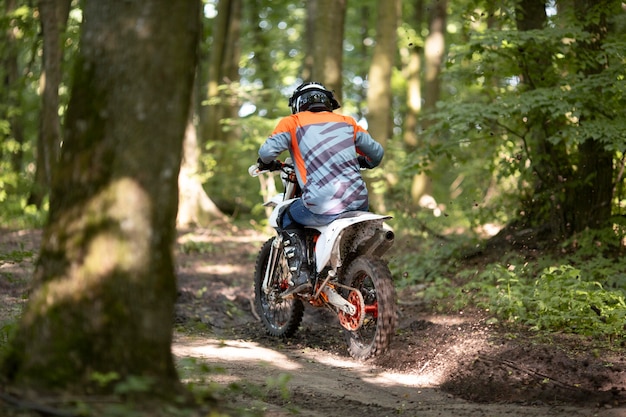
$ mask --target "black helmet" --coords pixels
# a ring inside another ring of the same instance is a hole
[[[304,111],[312,111],[316,112],[321,111],[331,111],[340,108],[340,104],[335,98],[333,92],[327,89],[322,84],[315,82],[308,82],[298,86],[289,100],[289,105],[293,114]]]

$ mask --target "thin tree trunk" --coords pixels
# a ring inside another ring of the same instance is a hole
[[[432,0],[429,9],[429,33],[425,41],[425,59],[424,104],[425,111],[433,111],[440,96],[441,82],[440,77],[444,54],[445,54],[445,41],[447,14],[447,0]]]
[[[68,18],[71,4],[71,0],[40,0],[38,4],[43,36],[43,68],[41,77],[42,91],[42,102],[39,133],[37,145],[37,151],[35,183],[28,202],[40,207],[44,197],[50,189],[53,166],[57,163],[62,140],[60,122],[58,113],[59,101],[59,87],[61,83],[62,73],[63,42],[62,38]]]
[[[21,172],[22,168],[24,136],[24,126],[22,122],[22,118],[16,110],[20,108],[22,104],[21,102],[18,83],[19,79],[18,59],[19,49],[18,39],[16,38],[17,28],[10,24],[5,35],[6,43],[6,54],[3,60],[3,66],[5,70],[3,83],[5,88],[0,94],[0,98],[6,106],[6,113],[0,116],[0,118],[8,120],[10,124],[9,136],[16,142],[17,147],[10,155],[11,167],[14,172]],[[18,5],[17,0],[7,0],[5,4],[6,15],[9,15],[16,10]],[[4,138],[5,134],[1,134],[0,140]],[[0,147],[0,157],[3,151]]]
[[[435,110],[440,97],[441,83],[440,75],[445,53],[445,43],[447,12],[447,0],[432,0],[428,8],[428,24],[429,28],[428,35],[425,41],[424,54],[424,111],[427,113]],[[411,191],[412,202],[418,202],[422,196],[431,196],[433,192],[432,181],[424,172],[414,176]],[[428,119],[424,119],[421,124],[421,129],[424,130],[428,129],[429,123]]]
[[[305,38],[307,51],[303,76],[304,81],[315,81],[323,83],[328,88],[334,91],[336,97],[341,101],[342,93],[342,69],[344,28],[346,8],[346,0],[308,0],[307,5],[307,34]]]
[[[224,128],[224,123],[230,119],[236,117],[239,106],[235,101],[236,97],[233,92],[231,87],[237,84],[239,80],[239,66],[240,48],[239,44],[241,11],[241,0],[220,0],[218,4],[218,10],[213,31],[213,39],[208,69],[207,104],[202,114],[200,129],[202,143],[210,142],[225,143],[238,137],[238,132]]]
[[[395,64],[398,17],[400,13],[400,2],[396,0],[389,1],[385,0],[378,0],[376,42],[368,76],[367,104],[368,108],[367,118],[368,124],[368,130],[372,136],[384,146],[391,137],[393,128],[391,106],[392,102],[391,81],[391,75]],[[370,186],[370,203],[374,210],[382,212],[386,211],[382,194],[379,192],[388,188],[390,179],[386,176],[384,187]]]
[[[406,98],[407,110],[405,117],[403,133],[403,138],[406,148],[409,152],[417,148],[419,142],[418,131],[418,116],[421,110],[422,105],[421,82],[421,55],[423,51],[423,46],[412,42],[406,49],[406,56],[404,66],[404,73],[407,84],[407,94]],[[415,10],[414,14],[406,19],[416,33],[420,35],[422,24],[423,0],[415,1]]]
[[[391,95],[391,76],[395,61],[397,48],[396,43],[397,37],[396,33],[399,13],[399,1],[395,1],[379,0],[378,5],[377,18],[376,42],[368,76],[368,92],[367,96],[368,110],[368,130],[383,146],[392,134]]]

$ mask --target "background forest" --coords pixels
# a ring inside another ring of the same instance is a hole
[[[302,81],[317,80],[334,90],[342,105],[341,112],[360,121],[387,149],[383,167],[368,174],[373,210],[394,215],[393,227],[405,238],[391,266],[400,288],[408,287],[430,300],[441,300],[440,307],[475,305],[489,309],[498,319],[515,321],[536,328],[596,335],[611,342],[624,340],[626,313],[626,212],[626,154],[626,64],[626,7],[621,0],[360,0],[285,1],[281,0],[208,0],[203,3],[202,34],[180,178],[179,227],[206,226],[217,219],[263,227],[262,198],[275,187],[247,176],[247,167],[256,160],[256,150],[281,117],[288,114],[287,98]],[[0,224],[7,229],[41,227],[47,219],[52,175],[64,142],[65,122],[83,19],[83,2],[2,0],[0,56]]]

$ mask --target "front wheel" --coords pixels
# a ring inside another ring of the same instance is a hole
[[[395,291],[390,271],[388,267],[383,261],[366,256],[360,256],[350,263],[344,276],[344,284],[358,290],[363,298],[362,310],[356,313],[362,315],[362,323],[357,330],[346,331],[349,353],[356,359],[363,360],[375,357],[385,352],[388,348],[395,330],[397,320],[396,315]],[[344,296],[350,296],[348,291]]]
[[[270,238],[262,247],[257,258],[254,275],[255,307],[268,334],[277,337],[289,337],[295,334],[303,318],[304,306],[300,299],[283,299],[278,296],[289,286],[288,282],[291,274],[287,264],[282,246],[274,247],[275,238]],[[263,290],[263,282],[267,270],[270,275],[267,291]]]

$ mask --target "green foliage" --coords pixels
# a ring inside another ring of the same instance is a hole
[[[115,386],[114,392],[119,395],[124,396],[132,396],[138,394],[146,394],[150,392],[155,382],[149,377],[143,376],[130,375],[125,379],[117,383]]]
[[[11,339],[13,334],[17,331],[18,325],[16,321],[5,321],[0,323],[0,360],[8,351],[9,347],[9,343]]]
[[[40,227],[45,220],[47,207],[45,203],[41,211],[28,203],[28,198],[33,187],[35,168],[35,153],[39,130],[39,116],[41,103],[40,88],[42,46],[38,9],[30,3],[19,1],[12,12],[0,14],[0,31],[4,36],[10,33],[14,37],[9,41],[0,42],[0,59],[5,64],[0,67],[0,76],[6,88],[0,90],[0,225],[8,226],[13,228]],[[70,14],[66,30],[62,42],[64,49],[64,65],[63,80],[59,90],[60,103],[59,114],[64,114],[68,99],[70,72],[78,46],[79,30],[81,15],[80,10],[75,8]],[[10,69],[14,64],[15,72]]]
[[[23,261],[27,258],[32,258],[34,254],[33,251],[28,250],[24,250],[23,244],[20,244],[20,250],[13,250],[9,252],[5,253],[0,251],[0,261],[7,261],[14,262],[18,263]]]
[[[568,265],[562,265],[544,270],[536,283],[532,301],[529,305],[529,314],[526,323],[537,330],[548,329],[572,332],[587,335],[604,335],[610,337],[626,335],[624,325],[626,318],[625,292],[606,290],[598,281],[588,281],[581,279],[581,271]]]
[[[196,404],[217,404],[234,403],[235,398],[241,402],[241,397],[245,395],[248,399],[246,408],[241,407],[235,408],[221,414],[215,411],[215,417],[237,416],[242,417],[259,417],[267,414],[263,404],[259,407],[255,406],[255,401],[266,401],[269,397],[277,395],[284,401],[288,402],[291,396],[288,384],[292,376],[282,373],[275,377],[269,375],[264,384],[257,384],[247,381],[234,382],[227,384],[221,384],[213,381],[217,375],[226,373],[225,368],[212,366],[195,358],[179,358],[176,364],[181,379],[194,396]]]
[[[202,170],[205,181],[205,188],[208,194],[221,210],[230,215],[235,219],[248,214],[257,205],[263,201],[260,195],[259,179],[250,177],[248,173],[249,166],[257,162],[258,156],[258,148],[274,129],[279,120],[261,116],[257,113],[267,113],[272,106],[278,106],[285,109],[280,112],[284,115],[289,113],[286,98],[272,94],[270,102],[262,102],[261,98],[269,98],[258,86],[231,84],[229,91],[231,99],[245,104],[250,108],[254,108],[256,112],[234,119],[228,119],[222,120],[222,129],[236,132],[239,136],[236,141],[220,142],[211,141],[205,144],[205,151],[201,157]]]
[[[618,343],[626,337],[626,264],[621,255],[624,249],[620,234],[612,229],[592,230],[576,235],[552,252],[546,251],[537,259],[529,258],[527,254],[512,252],[502,256],[495,262],[480,263],[480,256],[472,255],[471,260],[463,260],[473,250],[467,242],[451,242],[445,251],[437,251],[432,243],[420,242],[421,248],[410,251],[414,256],[397,257],[394,261],[397,275],[397,268],[409,270],[404,279],[396,281],[400,287],[416,288],[416,284],[421,285],[420,294],[425,300],[434,305],[457,309],[473,306],[486,310],[496,318],[506,322],[521,324],[537,331],[576,333]]]
[[[400,165],[406,167],[401,186],[406,190],[414,173],[427,172],[432,181],[437,201],[451,201],[465,205],[467,219],[473,227],[489,222],[508,222],[525,209],[524,203],[531,201],[537,206],[531,215],[547,214],[554,198],[561,198],[563,183],[556,182],[550,190],[537,190],[538,167],[548,163],[568,182],[569,192],[585,182],[571,178],[580,166],[580,145],[590,140],[595,140],[614,156],[615,176],[621,187],[624,180],[618,173],[626,138],[626,119],[622,116],[626,102],[624,21],[624,14],[617,1],[605,2],[603,7],[613,7],[615,12],[609,14],[609,30],[596,46],[590,48],[590,41],[596,38],[579,18],[565,14],[554,15],[543,30],[516,31],[513,2],[502,2],[492,15],[484,1],[452,3],[448,26],[456,31],[448,33],[449,49],[442,81],[442,96],[435,113],[420,115],[431,124],[421,135],[419,149],[407,154]],[[559,147],[561,158],[545,152],[540,141]],[[478,204],[479,210],[469,210],[471,200]],[[454,191],[443,187],[459,184]],[[616,203],[614,212],[620,211]]]
[[[196,253],[203,254],[213,253],[218,249],[213,243],[209,242],[195,241],[189,240],[182,243],[179,247],[182,252],[186,254],[192,254]]]

